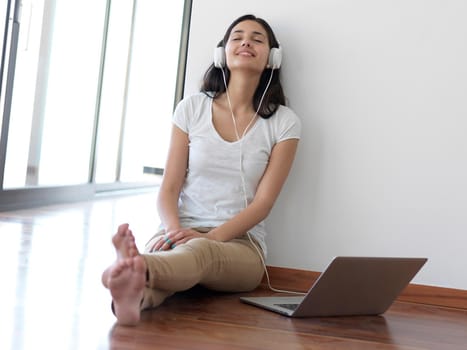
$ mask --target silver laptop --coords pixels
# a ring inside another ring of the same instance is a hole
[[[356,315],[378,315],[384,313],[427,261],[425,258],[373,257],[336,257],[319,277],[304,296],[297,296],[241,297],[240,301],[288,316],[293,317],[351,316]]]

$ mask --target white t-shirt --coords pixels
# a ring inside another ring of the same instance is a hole
[[[173,118],[173,123],[189,135],[189,158],[186,179],[181,192],[179,202],[179,214],[180,222],[183,227],[217,227],[227,221],[245,208],[244,182],[248,204],[252,201],[261,178],[266,168],[272,149],[276,143],[289,139],[300,139],[301,123],[295,113],[287,107],[281,105],[273,116],[267,119],[259,117],[246,134],[242,140],[233,142],[225,141],[217,132],[212,121],[212,103],[213,99],[203,93],[198,93],[181,101],[176,108]],[[257,240],[266,255],[266,247],[265,240],[266,232],[263,220],[248,232]]]

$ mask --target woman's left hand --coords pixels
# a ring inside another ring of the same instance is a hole
[[[179,245],[183,244],[194,238],[202,238],[200,237],[208,238],[206,235],[190,228],[182,228],[176,230],[170,231],[165,234],[161,236],[152,249],[152,251],[158,251],[169,250],[174,248]]]

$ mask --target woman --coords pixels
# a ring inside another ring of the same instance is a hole
[[[215,62],[206,72],[201,92],[181,101],[174,112],[172,133],[166,166],[158,197],[158,209],[161,221],[161,230],[146,245],[144,255],[138,252],[133,235],[127,224],[121,225],[113,238],[118,260],[103,273],[102,283],[111,290],[113,310],[120,325],[133,325],[139,321],[141,310],[158,306],[169,296],[199,284],[214,290],[237,292],[254,290],[261,282],[265,267],[264,262],[266,253],[264,221],[276,200],[292,166],[300,135],[300,123],[296,115],[287,107],[279,78],[281,52],[273,31],[265,21],[252,15],[246,15],[235,20],[227,30],[216,51]]]

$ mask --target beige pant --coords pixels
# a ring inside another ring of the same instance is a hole
[[[141,308],[144,309],[158,306],[168,297],[176,292],[186,290],[198,284],[210,289],[218,291],[240,292],[253,290],[258,286],[262,279],[264,271],[262,262],[258,252],[247,236],[226,242],[219,242],[204,238],[195,238],[170,250],[148,253],[153,241],[165,233],[161,230],[146,244],[145,253],[141,255],[145,260],[148,270],[148,278]],[[195,229],[200,232],[206,232],[210,229]]]

